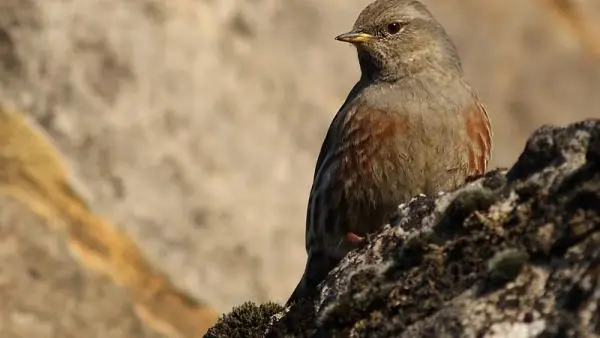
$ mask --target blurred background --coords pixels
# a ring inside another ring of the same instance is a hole
[[[329,122],[360,74],[353,47],[333,40],[333,36],[349,30],[358,14],[370,1],[328,0],[0,0],[0,103],[14,108],[37,124],[61,153],[90,209],[102,216],[136,244],[143,257],[177,289],[220,313],[248,300],[284,302],[300,278],[304,265],[304,215],[316,157]],[[460,52],[468,80],[478,90],[493,123],[494,143],[492,167],[511,165],[520,152],[528,135],[542,124],[563,124],[600,115],[600,2],[593,0],[430,0],[425,3],[452,36]],[[75,267],[67,258],[34,279],[42,300],[30,300],[31,288],[15,294],[14,282],[25,264],[41,264],[37,257],[25,263],[22,253],[27,251],[29,222],[40,222],[6,210],[14,204],[7,202],[0,207],[12,217],[0,221],[19,226],[20,239],[5,245],[13,232],[5,232],[4,254],[14,258],[3,261],[0,276],[0,296],[5,297],[1,326],[9,337],[50,336],[49,332],[69,332],[92,324],[113,327],[126,315],[105,315],[120,307],[136,307],[124,301],[133,292],[105,291],[93,297],[96,282],[111,288],[111,279],[90,282],[90,273]],[[135,322],[122,331],[113,331],[105,336],[152,336],[145,324]],[[51,250],[41,236],[52,236],[48,233],[34,237],[46,257],[59,254],[60,239]],[[44,309],[44,297],[63,285],[70,285],[55,304]],[[77,317],[79,321],[52,321],[57,312]],[[39,326],[34,336],[26,329],[32,322]],[[99,310],[93,306],[102,300],[110,303]],[[82,331],[77,337],[96,336]]]

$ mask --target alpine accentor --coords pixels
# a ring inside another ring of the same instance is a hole
[[[460,60],[455,47],[445,31],[423,4],[413,0],[377,0],[362,11],[350,32],[337,36],[337,40],[351,43],[356,47],[362,76],[351,91],[330,125],[318,157],[308,205],[306,225],[306,247],[308,258],[303,277],[287,304],[312,292],[344,255],[362,241],[362,237],[379,229],[390,219],[399,204],[418,194],[432,195],[438,192],[452,189],[464,182],[467,177],[484,173],[490,156],[491,144],[491,130],[487,114],[477,95],[464,78]]]

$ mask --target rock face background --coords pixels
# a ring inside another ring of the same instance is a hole
[[[327,125],[359,73],[352,48],[332,40],[335,35],[348,29],[368,1],[266,0],[142,0],[130,2],[115,0],[1,0],[0,5],[0,102],[25,114],[46,133],[61,152],[81,199],[85,199],[90,212],[104,217],[135,244],[155,269],[173,281],[166,290],[180,290],[222,312],[245,301],[285,300],[300,276],[305,258],[303,244],[305,206],[315,159]],[[513,164],[527,136],[542,123],[561,124],[599,115],[600,101],[599,6],[596,1],[530,1],[428,0],[427,4],[453,37],[460,50],[467,75],[487,105],[494,126],[495,144],[492,166]],[[18,261],[3,262],[3,272],[14,284],[21,268]],[[3,221],[25,227],[37,222],[34,216],[18,221]],[[12,202],[5,204],[7,215],[23,215]],[[9,325],[27,325],[28,320],[10,318]],[[2,290],[15,295],[10,283],[0,283]],[[144,284],[125,283],[133,292]],[[51,268],[47,272],[55,277],[60,269]],[[54,284],[40,282],[51,290]],[[10,187],[10,176],[4,182]]]

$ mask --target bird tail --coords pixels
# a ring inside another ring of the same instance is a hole
[[[285,304],[286,307],[291,305],[301,299],[306,297],[307,291],[306,293],[305,279],[303,274],[302,279],[301,279],[292,293]]]
[[[339,261],[339,259],[335,259],[324,252],[320,251],[316,252],[310,252],[305,269],[301,279],[287,301],[285,306],[288,306],[301,299],[311,297],[316,294],[318,285],[326,278],[328,274],[335,266]]]

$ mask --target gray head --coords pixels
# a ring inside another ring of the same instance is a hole
[[[372,79],[386,81],[395,81],[406,76],[428,70],[440,70],[462,74],[461,64],[455,47],[443,28],[435,19],[423,4],[414,0],[377,0],[369,5],[361,12],[354,25],[352,31],[338,36],[337,40],[351,43],[356,46],[363,76]]]

